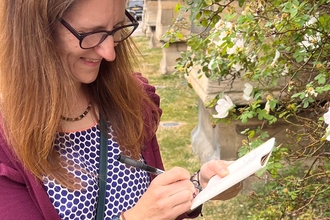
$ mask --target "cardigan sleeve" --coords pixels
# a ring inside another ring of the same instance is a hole
[[[156,167],[160,169],[164,169],[163,163],[161,158],[160,151],[156,135],[154,131],[150,131],[151,127],[147,127],[149,128],[148,133],[152,135],[150,139],[145,141],[144,145],[145,145],[142,149],[142,155],[146,161],[146,163],[152,166]],[[153,113],[151,117],[150,115],[145,119],[148,120],[156,120],[157,124],[159,122],[162,111],[160,108],[160,97],[156,94],[155,89],[155,87],[149,84],[147,79],[140,74],[142,73],[134,73],[134,75],[142,86],[144,90],[147,94],[150,99],[156,106],[156,112],[157,110],[159,114]],[[152,180],[155,176],[151,176]],[[150,110],[149,113],[150,114]]]
[[[15,167],[13,163],[9,159],[7,152],[5,154],[4,148],[4,144],[2,141],[0,149],[0,212],[0,219],[7,219],[5,220],[14,219],[43,219],[42,215],[36,206],[34,201],[30,197],[27,187],[24,182],[24,180],[20,173]]]
[[[13,155],[1,134],[0,136],[0,219],[10,220],[23,219],[32,219],[36,220],[49,219],[60,219],[56,211],[53,207],[41,183],[25,170]]]

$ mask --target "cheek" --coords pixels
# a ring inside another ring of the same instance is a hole
[[[61,31],[61,29],[60,29],[54,34],[55,38],[55,42],[57,46],[59,55],[63,65],[65,69],[67,69],[69,72],[74,73],[75,58],[76,56],[77,58],[79,49],[80,49],[79,44],[76,38],[71,34],[73,36],[69,36],[71,35],[64,32],[66,31]]]
[[[70,37],[66,37],[62,36],[63,37],[58,38],[57,43],[58,48],[61,55],[62,56],[67,56],[70,54],[76,54],[80,52],[81,50],[78,40],[74,39]]]
[[[59,24],[56,25],[54,33],[55,38],[55,42],[60,53],[62,55],[68,54],[75,51],[78,51],[80,48],[78,39],[74,36],[68,31],[66,29],[63,25]]]
[[[77,41],[77,40],[70,38],[66,38],[60,37],[62,38],[58,38],[57,42],[59,51],[60,58],[64,66],[70,70],[72,72],[75,64],[81,55],[81,49]]]

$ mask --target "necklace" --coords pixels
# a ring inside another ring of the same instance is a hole
[[[92,106],[91,101],[88,106],[84,112],[79,116],[74,118],[72,118],[61,116],[62,121],[63,120],[72,122],[80,120],[86,116],[90,110]]]

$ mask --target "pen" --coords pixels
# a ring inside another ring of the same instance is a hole
[[[155,175],[160,175],[158,174],[164,173],[164,171],[160,169],[150,166],[144,163],[133,159],[125,156],[121,154],[117,156],[117,160],[128,165],[138,168],[142,170],[144,170]]]

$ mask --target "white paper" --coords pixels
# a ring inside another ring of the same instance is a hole
[[[270,139],[251,151],[228,166],[229,172],[230,172],[226,177],[222,178],[218,176],[215,176],[210,179],[208,184],[206,188],[204,189],[193,199],[191,208],[189,209],[193,210],[200,205],[216,196],[227,189],[250,176],[266,166],[272,152],[275,142],[275,137]]]

